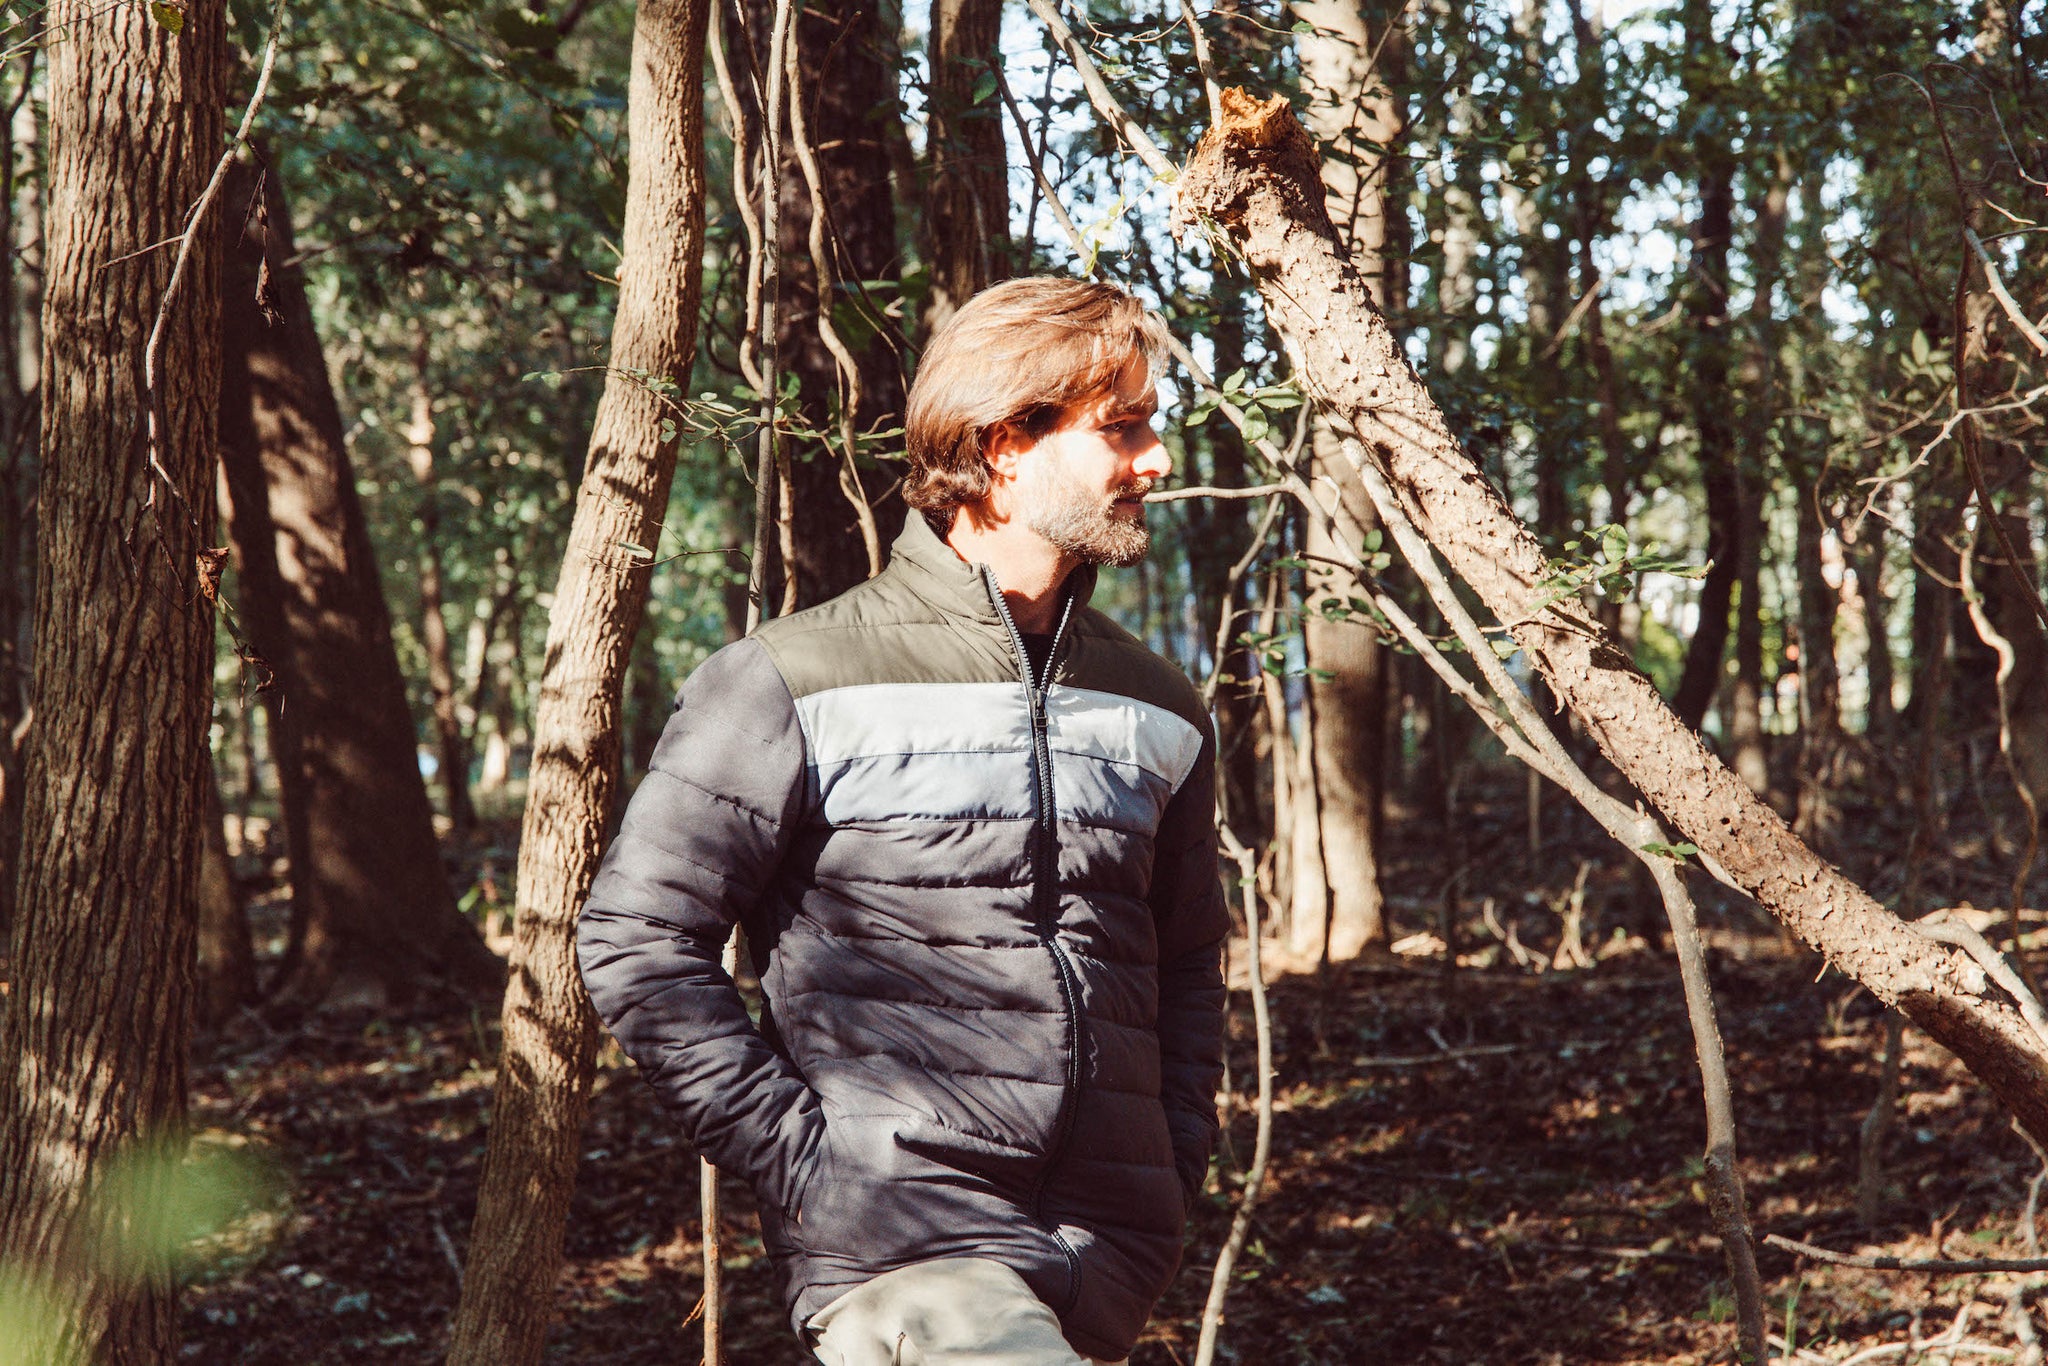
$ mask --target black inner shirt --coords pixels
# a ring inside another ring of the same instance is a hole
[[[1054,641],[1054,632],[1020,632],[1024,649],[1031,666],[1031,677],[1035,686],[1045,686],[1046,674]]]

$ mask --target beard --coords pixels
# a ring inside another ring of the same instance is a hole
[[[1112,506],[1117,500],[1141,498],[1150,488],[1150,480],[1133,481],[1107,491],[1091,490],[1070,478],[1058,464],[1049,462],[1028,494],[1024,522],[1056,548],[1087,564],[1126,567],[1141,560],[1149,548],[1149,530],[1141,513],[1135,520],[1119,517]]]

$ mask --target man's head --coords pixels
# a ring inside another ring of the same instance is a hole
[[[1025,278],[999,284],[971,299],[934,338],[924,355],[909,397],[905,439],[910,463],[903,496],[943,533],[958,512],[1025,526],[1075,562],[1132,564],[1147,548],[1141,496],[1171,465],[1150,425],[1165,348],[1163,328],[1138,300],[1116,286],[1061,278]]]

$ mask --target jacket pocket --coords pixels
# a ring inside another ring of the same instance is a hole
[[[932,1143],[950,1132],[911,1115],[831,1113],[812,1163],[798,1177],[802,1187],[786,1232],[807,1253],[879,1268],[945,1255],[970,1255],[974,1247],[999,1244],[1032,1224],[1004,1182],[976,1169],[1002,1150],[1001,1166],[1024,1155],[969,1139],[980,1161],[962,1163],[963,1153],[950,1143]]]

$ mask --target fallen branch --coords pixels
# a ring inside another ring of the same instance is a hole
[[[1824,1263],[1855,1268],[1943,1274],[1974,1274],[2048,1271],[2048,1256],[2011,1259],[1988,1259],[1902,1258],[1878,1254],[1853,1254],[1836,1252],[1811,1244],[1770,1233],[1761,1240],[1767,1245]]]
[[[1205,224],[1215,239],[1242,253],[1305,386],[1326,412],[1358,433],[1369,473],[1382,479],[1393,500],[1499,621],[1515,622],[1511,636],[1624,777],[1693,845],[1751,897],[1842,970],[1956,1053],[2036,1136],[2048,1136],[2048,1048],[2016,1008],[1977,990],[1978,968],[1915,932],[1813,852],[1675,717],[1623,647],[1575,597],[1551,594],[1543,586],[1550,569],[1543,549],[1460,445],[1347,261],[1325,210],[1317,149],[1281,99],[1262,104],[1239,92],[1226,92],[1227,121],[1207,133],[1179,181],[1178,221]],[[1546,727],[1525,739],[1541,747]]]

